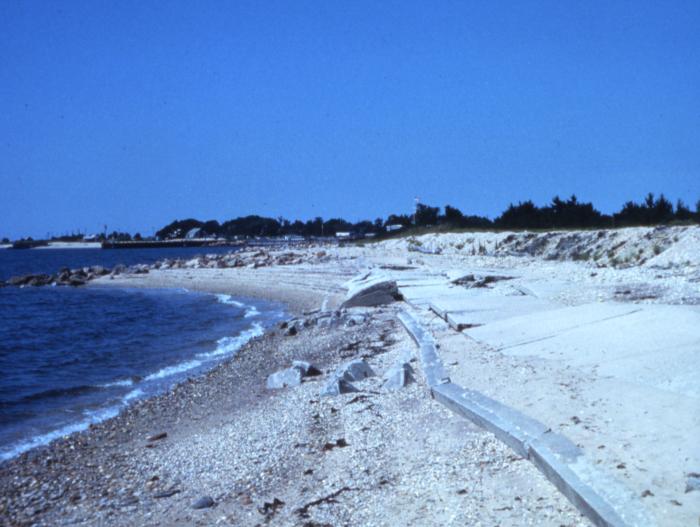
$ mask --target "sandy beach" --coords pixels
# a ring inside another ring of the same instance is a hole
[[[538,316],[594,302],[639,306],[668,305],[694,313],[698,292],[697,228],[670,231],[636,230],[620,231],[639,260],[625,267],[615,266],[611,249],[600,248],[607,262],[575,259],[571,244],[556,257],[510,251],[515,244],[534,241],[525,235],[443,235],[344,247],[290,249],[303,257],[283,266],[269,257],[266,264],[217,269],[213,262],[194,261],[181,268],[153,268],[146,274],[107,276],[93,281],[89,287],[173,287],[278,300],[287,303],[297,333],[279,327],[250,342],[237,355],[205,375],[184,382],[165,395],[135,403],[117,417],[0,465],[0,516],[7,525],[589,525],[588,520],[530,463],[485,431],[430,399],[414,344],[396,318],[399,309],[412,308],[436,338],[452,378],[536,418],[572,438],[606,470],[612,471],[661,525],[681,524],[697,514],[692,494],[684,494],[685,477],[696,470],[697,448],[688,442],[699,424],[691,383],[670,385],[658,392],[640,391],[640,396],[682,393],[690,408],[680,408],[675,418],[684,420],[687,438],[662,427],[652,431],[609,419],[615,413],[626,417],[626,407],[609,403],[627,392],[586,392],[585,387],[621,373],[596,373],[601,364],[569,366],[566,358],[543,359],[544,347],[518,356],[487,344],[494,336],[453,330],[428,304],[446,296],[464,302],[494,294],[509,301],[512,291],[501,295],[504,285],[470,288],[452,283],[455,273],[514,274],[506,286],[538,290],[537,304],[558,302],[555,309],[527,308],[527,316]],[[395,279],[407,302],[337,311],[346,294],[348,280],[365,272]],[[321,389],[339,365],[361,357],[378,375],[357,383],[358,392],[320,398]],[[305,378],[300,386],[274,390],[265,389],[267,375],[290,366],[293,360],[307,360],[321,369],[321,376]],[[383,389],[381,375],[409,353],[416,381],[396,392]],[[653,461],[657,451],[650,443],[666,439],[678,461],[664,471]],[[600,235],[584,232],[579,243],[589,244]],[[475,329],[499,328],[496,316]],[[563,244],[556,238],[540,245],[540,251]],[[212,498],[203,509],[192,507],[203,498]]]

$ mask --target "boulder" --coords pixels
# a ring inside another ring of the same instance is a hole
[[[69,285],[71,276],[70,271],[70,270],[65,269],[67,270],[63,270],[56,276],[56,281],[58,285]]]
[[[387,304],[402,299],[395,281],[381,275],[375,276],[368,274],[356,279],[352,280],[346,284],[348,291],[346,299],[341,306],[341,308],[364,306],[368,307]]]
[[[345,380],[336,377],[332,377],[324,386],[320,392],[320,396],[325,397],[330,396],[334,396],[346,393],[358,392],[357,388],[349,382]]]
[[[31,277],[26,283],[27,285],[34,286],[44,286],[49,284],[53,282],[53,277],[49,275],[45,274],[39,274]]]
[[[363,324],[366,322],[367,318],[365,315],[351,315],[347,317],[347,320],[345,324],[346,327],[351,327]]]
[[[108,274],[109,274],[109,270],[108,270],[102,266],[99,265],[95,265],[90,268],[90,272],[95,275],[98,276],[102,276]]]
[[[685,493],[696,491],[700,491],[700,473],[693,473],[686,474],[687,478],[686,483]]]
[[[406,362],[400,362],[388,370],[386,372],[383,377],[384,380],[383,387],[387,390],[393,391],[398,390],[415,381],[413,374],[414,372],[412,367]]]
[[[302,370],[295,367],[291,367],[276,372],[268,376],[266,384],[267,389],[281,389],[287,387],[299,386],[302,381]]]
[[[339,322],[339,317],[335,314],[331,312],[324,312],[319,315],[316,319],[316,325],[319,327],[331,327],[336,326]]]
[[[361,381],[369,377],[375,376],[375,373],[366,361],[362,359],[357,359],[340,366],[335,373],[333,377],[347,381]]]
[[[321,371],[310,363],[306,361],[293,361],[292,367],[278,371],[268,376],[266,385],[268,389],[278,389],[300,385],[304,377],[316,376],[321,375]]]
[[[10,285],[15,286],[19,286],[26,285],[33,277],[33,275],[23,275],[19,276],[14,276],[8,279],[7,282]]]
[[[303,377],[312,376],[316,376],[321,375],[321,371],[309,362],[303,361],[297,361],[292,362],[292,367],[298,369],[301,373]]]
[[[212,497],[208,496],[203,496],[195,501],[192,505],[192,509],[203,509],[212,507],[215,503]]]

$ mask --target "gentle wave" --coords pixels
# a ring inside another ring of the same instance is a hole
[[[29,395],[24,397],[21,401],[35,401],[43,399],[60,397],[71,396],[77,396],[95,391],[99,389],[98,387],[87,385],[82,385],[73,387],[65,388],[50,389]]]
[[[35,436],[27,440],[16,443],[10,447],[0,450],[0,461],[8,460],[36,447],[47,445],[54,440],[74,433],[86,430],[89,426],[114,417],[119,414],[120,407],[109,407],[104,409],[96,411],[85,411],[84,414],[87,418],[79,422],[66,425],[56,430],[43,434]]]
[[[144,381],[150,381],[160,379],[196,368],[202,365],[202,362],[198,360],[190,360],[171,366],[162,369],[152,374],[145,377]]]
[[[111,382],[109,382],[101,385],[99,386],[103,388],[122,387],[128,387],[133,385],[134,381],[131,379],[121,379],[123,380],[119,380]]]
[[[132,400],[136,398],[140,397],[145,394],[144,393],[141,389],[138,388],[131,391],[125,395],[122,399],[123,402],[127,403]]]
[[[249,329],[245,330],[235,337],[223,337],[217,341],[217,347],[213,352],[201,353],[196,356],[200,358],[207,359],[229,355],[235,353],[249,341],[254,338],[260,336],[264,333],[264,327],[258,322],[254,322]]]
[[[163,368],[142,378],[138,376],[118,379],[105,383],[60,389],[48,390],[35,394],[29,397],[40,399],[47,397],[74,396],[107,389],[126,388],[126,393],[108,406],[91,410],[83,410],[77,417],[76,422],[65,424],[54,430],[0,447],[0,461],[8,460],[36,447],[44,446],[55,440],[76,432],[87,430],[90,426],[114,417],[135,400],[144,397],[154,395],[146,383],[150,381],[157,381],[193,370],[226,357],[233,355],[252,339],[264,334],[264,327],[262,321],[251,321],[250,326],[235,336],[219,338],[216,342],[216,347],[212,351],[198,354],[188,360]],[[222,304],[233,306],[243,311],[236,316],[246,319],[263,316],[257,307],[234,299],[231,295],[217,294],[216,299]],[[271,318],[280,317],[282,312],[269,313]],[[141,387],[127,390],[137,384]]]
[[[251,318],[260,315],[260,313],[256,307],[254,306],[250,306],[246,311],[244,315],[244,318]]]

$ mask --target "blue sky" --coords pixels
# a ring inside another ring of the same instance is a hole
[[[531,199],[543,205],[555,195],[574,194],[608,212],[651,191],[694,204],[700,196],[700,2],[524,2],[370,2],[296,1],[277,2],[19,1],[0,1],[0,236],[42,236],[75,230],[100,231],[102,226],[146,234],[177,218],[224,219],[252,213],[299,218],[342,216],[354,220],[410,211],[415,195],[431,205],[454,205],[467,213],[495,216],[512,201]]]

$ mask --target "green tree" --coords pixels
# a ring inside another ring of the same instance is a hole
[[[418,204],[416,208],[415,221],[417,226],[423,226],[434,225],[438,223],[439,207],[431,207],[427,205],[423,204]]]

